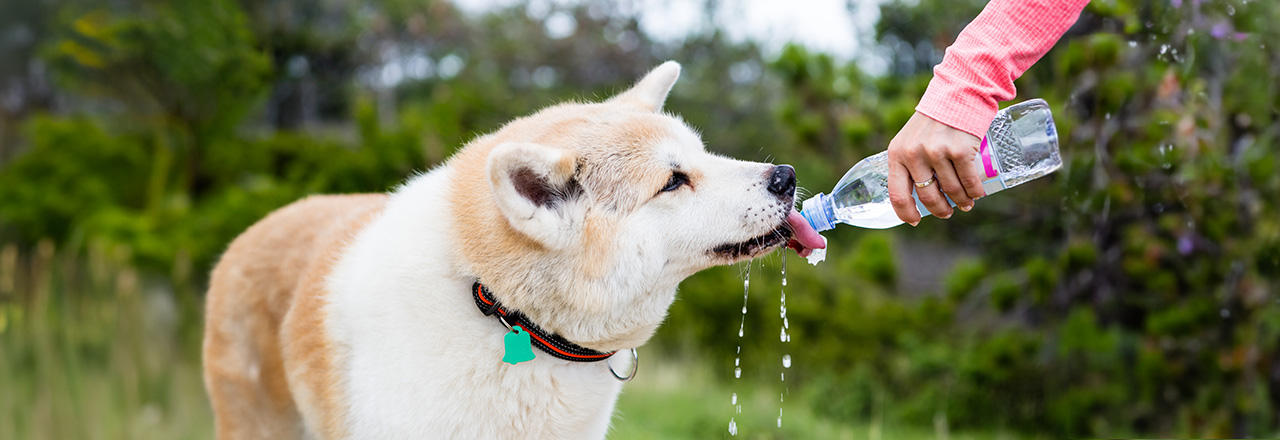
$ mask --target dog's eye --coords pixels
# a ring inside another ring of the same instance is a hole
[[[674,172],[671,176],[660,192],[668,192],[673,191],[688,183],[688,177],[684,173],[678,172]]]

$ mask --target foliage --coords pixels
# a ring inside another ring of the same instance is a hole
[[[912,298],[900,284],[917,275],[918,259],[897,268],[897,277],[877,280],[863,250],[884,235],[832,236],[831,242],[849,251],[822,269],[792,271],[788,307],[795,337],[807,355],[796,378],[806,382],[805,371],[820,367],[815,404],[834,415],[871,416],[881,399],[891,415],[923,425],[942,413],[957,426],[1011,426],[1029,432],[1115,436],[1163,432],[1206,437],[1270,436],[1279,428],[1280,382],[1276,382],[1276,277],[1273,268],[1279,179],[1273,172],[1278,126],[1274,104],[1280,100],[1274,83],[1255,80],[1275,77],[1276,33],[1262,25],[1278,11],[1255,3],[1207,2],[1161,4],[1097,1],[1055,51],[1017,83],[1022,96],[1042,96],[1054,105],[1068,163],[1057,175],[980,202],[978,213],[942,223],[927,222],[911,233],[913,240],[935,240],[978,249],[978,257],[962,260],[935,295]],[[911,78],[873,79],[793,47],[772,64],[793,92],[782,98],[780,118],[802,145],[825,146],[824,156],[866,155],[865,142],[880,146],[904,122],[924,84]],[[688,292],[673,312],[673,327],[692,326],[698,317],[732,326],[732,300],[709,300]],[[883,36],[921,35],[911,46],[929,45],[947,27],[924,33],[892,26],[929,25],[925,11],[894,3],[885,7],[911,20],[882,21],[877,31]],[[702,285],[701,277],[685,283],[685,290],[732,291],[732,271]],[[754,347],[776,356],[777,343]],[[752,321],[746,323],[776,328],[769,320]],[[823,134],[844,125],[843,136]],[[770,365],[777,361],[756,358],[752,363]],[[803,168],[801,176],[823,175]],[[733,328],[719,328],[721,339]]]
[[[0,238],[10,252],[37,255],[48,287],[12,288],[18,270],[0,271],[0,387],[39,403],[29,409],[0,401],[0,436],[87,436],[73,427],[26,424],[106,411],[115,435],[128,437],[156,412],[193,414],[207,410],[174,394],[199,394],[195,368],[201,286],[219,253],[234,236],[273,209],[312,193],[387,191],[414,173],[439,164],[469,139],[555,101],[607,97],[663,59],[679,60],[686,68],[666,107],[700,130],[711,150],[741,158],[793,163],[808,194],[826,190],[855,161],[881,150],[911,115],[934,63],[982,2],[929,0],[886,2],[875,30],[876,47],[889,66],[885,75],[793,45],[768,58],[752,43],[733,41],[713,27],[675,43],[650,40],[627,2],[517,6],[471,17],[444,1],[396,0],[374,3],[210,1],[204,2],[31,3],[17,10],[36,42],[0,52],[20,66],[49,65],[57,99],[31,99],[0,122],[22,118],[20,155],[0,148]],[[853,420],[873,426],[933,426],[912,437],[953,429],[1065,436],[1247,437],[1280,435],[1280,308],[1279,115],[1280,8],[1268,2],[1095,0],[1055,49],[1017,82],[1020,99],[1043,96],[1053,107],[1067,164],[1051,176],[980,201],[973,213],[886,231],[834,229],[829,260],[815,269],[790,256],[786,288],[775,272],[787,257],[771,256],[743,265],[704,271],[685,282],[652,350],[665,359],[697,359],[711,370],[661,380],[705,384],[702,397],[684,387],[622,403],[624,435],[642,418],[666,420],[652,433],[722,434],[731,411],[715,412],[726,388],[760,390],[785,375],[786,404],[810,431],[776,431],[776,436],[826,437],[850,432],[823,419]],[[123,312],[149,303],[171,303],[178,324],[152,330],[171,339],[150,341]],[[753,433],[769,428],[773,394],[746,407]],[[0,75],[26,80],[40,70],[0,63]],[[781,290],[790,342],[775,339],[782,327]],[[748,273],[751,287],[745,300],[737,296]],[[784,370],[776,359],[790,354],[795,365]],[[744,370],[742,379],[731,379],[735,358]],[[182,425],[159,431],[185,437]],[[673,406],[651,407],[666,396]]]

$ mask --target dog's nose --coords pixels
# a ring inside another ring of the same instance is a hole
[[[775,166],[770,175],[768,190],[772,193],[780,197],[787,196],[791,196],[794,192],[796,184],[795,172],[792,166],[786,165]]]

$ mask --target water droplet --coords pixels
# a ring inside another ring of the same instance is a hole
[[[787,281],[784,273],[784,278],[782,280],[782,286],[787,286]]]
[[[740,366],[740,358],[735,357],[735,367]]]
[[[780,373],[780,381],[785,381],[785,373]]]
[[[732,393],[731,404],[736,406],[738,397],[736,393]]]
[[[741,348],[739,345],[736,350],[736,353],[739,354],[740,354]]]
[[[787,335],[785,327],[784,329],[781,329],[780,334],[780,341],[782,342],[786,342],[787,340]]]
[[[779,415],[777,419],[777,427],[780,428],[782,427],[782,411],[780,407],[779,411]]]
[[[738,333],[738,337],[740,337],[740,338],[744,336],[744,331],[743,327],[740,326],[739,332]]]
[[[735,373],[735,378],[740,378],[741,376],[742,371],[740,367],[736,367],[735,370],[734,375]]]
[[[785,328],[789,328],[789,322],[787,318],[785,316],[783,319],[783,327]]]
[[[741,310],[744,315],[747,313],[747,307],[744,305]]]
[[[728,428],[730,435],[735,436],[737,435],[738,431],[738,429],[735,421],[732,417]]]
[[[786,368],[790,368],[791,366],[791,358],[789,354],[785,354],[782,358],[782,365]]]
[[[736,411],[739,415],[740,414],[742,413],[742,409],[741,405],[736,405]]]

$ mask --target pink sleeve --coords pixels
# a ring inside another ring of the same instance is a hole
[[[943,60],[934,70],[934,76],[915,110],[942,123],[982,138],[998,109],[998,102],[1013,99],[1016,95],[1014,81],[1044,55],[1077,19],[1089,0],[991,0],[984,9],[958,36],[954,44],[947,48]]]

